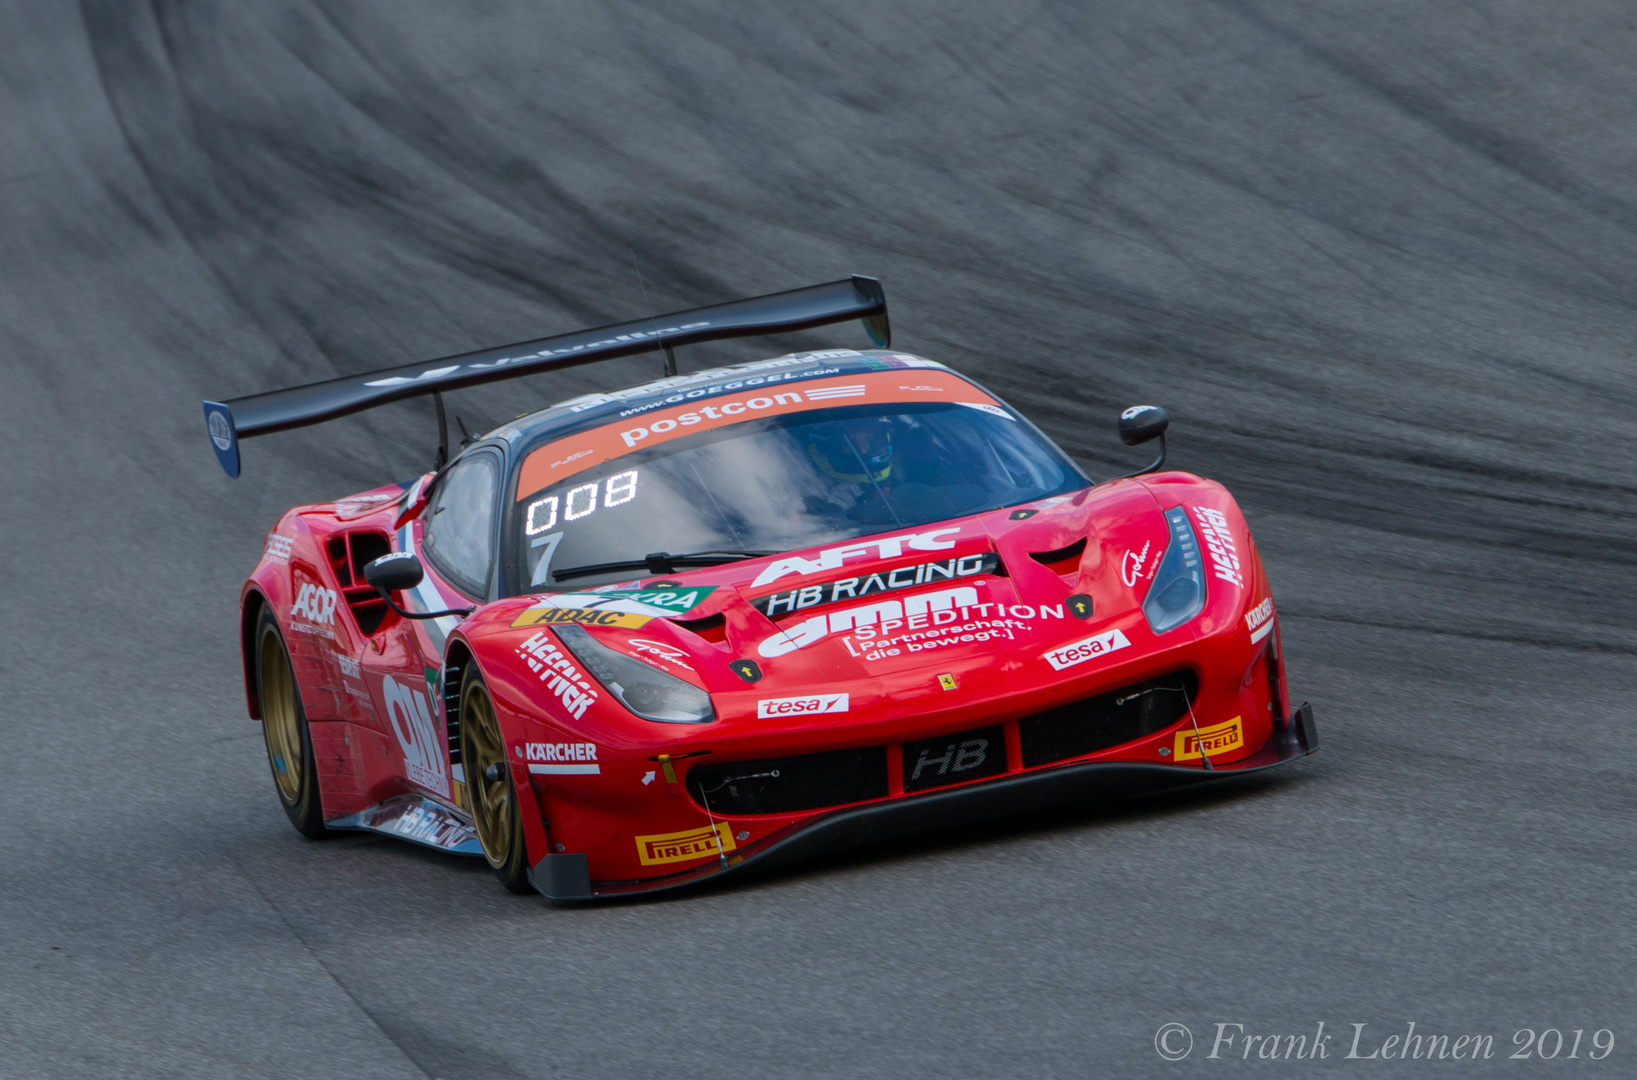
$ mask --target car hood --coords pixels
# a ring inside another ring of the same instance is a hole
[[[990,700],[1045,681],[1089,656],[1154,642],[1140,608],[1169,536],[1160,501],[1143,481],[1118,481],[1065,496],[833,545],[629,583],[630,587],[510,598],[488,606],[462,627],[461,635],[502,664],[527,663],[527,643],[563,622],[585,626],[602,643],[711,694],[720,724],[765,723],[772,717],[827,726],[887,701],[899,712],[920,708],[942,710],[961,701]],[[1166,474],[1165,499],[1228,499],[1220,486],[1183,474]],[[1192,628],[1169,634],[1167,645],[1194,640]]]

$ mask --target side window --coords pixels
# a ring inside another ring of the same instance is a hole
[[[441,480],[424,513],[423,551],[442,575],[468,595],[479,598],[486,596],[495,558],[495,515],[498,503],[500,473],[498,460],[492,453],[478,453],[455,464]]]

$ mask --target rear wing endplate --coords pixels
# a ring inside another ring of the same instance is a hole
[[[714,340],[799,330],[859,318],[877,346],[890,346],[890,329],[883,286],[876,278],[857,276],[829,283],[397,367],[202,405],[212,446],[228,477],[240,475],[239,443],[240,439],[323,422],[398,400],[609,359]]]

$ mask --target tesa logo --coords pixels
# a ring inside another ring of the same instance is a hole
[[[766,718],[818,714],[844,713],[849,711],[849,693],[835,693],[796,697],[769,699],[758,701],[758,718]]]
[[[1100,657],[1129,646],[1130,642],[1118,628],[1052,650],[1042,655],[1055,670],[1060,671]]]

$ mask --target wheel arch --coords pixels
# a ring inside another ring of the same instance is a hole
[[[476,664],[473,650],[463,638],[456,637],[449,640],[446,646],[443,661],[441,692],[447,738],[448,751],[451,765],[463,765],[460,737],[460,699],[466,672]]]
[[[478,655],[484,642],[480,636],[476,646],[459,634],[449,639],[445,649],[442,691],[452,764],[460,758],[460,708],[462,691],[467,672],[474,669],[483,674]],[[538,864],[550,850],[549,825],[543,804],[532,783],[526,764],[515,758],[508,758],[520,811],[526,859],[530,867]],[[509,710],[496,701],[495,714],[503,744],[511,744],[515,734]]]
[[[247,589],[241,601],[240,633],[242,666],[245,685],[248,715],[254,720],[262,720],[262,712],[257,682],[255,634],[262,610],[268,606],[268,600],[260,589],[252,587]]]

